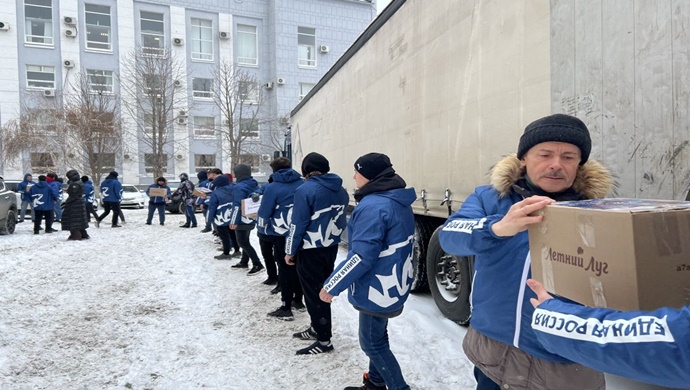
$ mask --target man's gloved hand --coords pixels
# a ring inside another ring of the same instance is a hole
[[[260,199],[260,195],[257,193],[252,193],[251,196],[252,201],[254,202],[258,202]]]

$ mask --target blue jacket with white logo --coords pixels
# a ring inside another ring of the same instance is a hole
[[[84,195],[85,203],[89,204],[93,204],[95,200],[95,188],[92,181],[88,180],[84,185]]]
[[[200,181],[196,187],[197,188],[203,188],[210,189],[211,187],[211,183],[213,183],[209,180],[207,179]],[[209,197],[208,195],[206,198],[198,197],[196,200],[196,205],[200,205],[208,203]]]
[[[121,183],[116,179],[110,178],[106,178],[101,184],[100,188],[102,200],[105,202],[121,202],[122,198],[122,191],[123,191]]]
[[[336,245],[340,242],[342,233],[346,226],[346,209],[349,197],[342,185],[342,180],[337,174],[328,173],[311,177],[295,191],[290,231],[286,243],[286,254],[295,255],[298,250],[328,247]]]
[[[258,188],[258,184],[254,178],[248,177],[236,183],[233,192],[233,206],[230,224],[238,225],[238,227],[245,226],[245,227],[250,226],[253,228],[255,221],[242,215],[242,207],[241,203],[243,199],[250,198],[251,194],[255,192]]]
[[[165,204],[166,202],[165,197],[156,196],[154,197],[150,197],[150,194],[149,190],[152,189],[166,189],[166,193],[168,198],[170,198],[171,194],[171,190],[169,186],[165,185],[161,186],[159,184],[155,183],[154,183],[147,188],[145,192],[150,198],[148,203],[157,204]]]
[[[348,223],[348,255],[346,260],[339,264],[324,284],[324,290],[333,295],[337,295],[349,287],[349,301],[353,306],[372,312],[395,312],[401,310],[409,294],[413,276],[412,254],[414,235],[414,217],[411,205],[417,197],[413,188],[403,188],[367,194],[355,208]]]
[[[214,191],[212,192],[207,205],[208,209],[206,227],[210,229],[212,220],[217,226],[229,226],[232,222],[232,215],[234,203],[234,196],[235,184],[230,183],[228,176],[220,175],[213,180]]]
[[[263,234],[279,236],[287,236],[289,232],[295,191],[300,186],[304,183],[299,173],[292,168],[285,168],[278,171],[272,174],[273,182],[266,185],[262,188],[263,194],[260,207],[258,213],[258,220],[257,224],[259,228],[264,229]]]
[[[21,201],[26,202],[32,201],[31,195],[30,194],[27,190],[27,186],[36,184],[35,182],[28,180],[28,176],[33,176],[29,173],[28,173],[24,175],[24,180],[17,185],[17,192],[21,194]]]
[[[44,181],[40,181],[32,186],[29,193],[32,198],[33,202],[33,206],[35,210],[54,210],[54,203],[59,199],[59,195],[56,189],[48,183]]]
[[[608,309],[596,309],[551,299],[543,303],[535,310],[532,321],[532,327],[536,332],[537,340],[549,351],[591,368],[640,381],[662,386],[681,389],[690,389],[690,306],[686,306],[681,309],[663,308],[650,312],[624,312]]]

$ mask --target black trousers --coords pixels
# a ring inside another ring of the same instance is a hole
[[[273,240],[275,257],[279,271],[278,275],[281,288],[281,299],[284,306],[290,306],[293,301],[301,302],[303,297],[302,287],[295,266],[288,265],[285,261],[285,246],[287,237],[283,236],[270,236]]]
[[[250,236],[251,230],[243,230],[235,229],[234,231],[237,242],[242,249],[242,257],[240,261],[243,264],[247,264],[251,258],[252,264],[254,266],[262,266],[262,265],[257,253],[250,243]]]
[[[276,264],[276,260],[278,259],[277,254],[274,257],[274,242],[272,236],[263,234],[257,231],[258,236],[260,245],[260,249],[265,265],[268,277],[271,278],[278,278],[278,270]]]
[[[117,225],[118,221],[118,217],[120,216],[121,211],[119,202],[104,201],[103,204],[104,209],[104,213],[98,217],[99,222],[103,220],[111,211],[113,211],[112,222],[113,226]]]
[[[310,316],[312,328],[317,332],[317,340],[322,341],[330,341],[332,336],[331,305],[322,301],[319,297],[320,290],[323,288],[323,284],[333,271],[338,249],[337,244],[329,247],[299,250],[296,256],[296,263],[297,273],[302,286],[306,306]]]
[[[87,221],[90,222],[91,220],[91,216],[92,214],[97,221],[98,219],[98,215],[94,208],[92,203],[88,202],[85,202],[85,205],[87,213]]]
[[[230,252],[231,244],[231,239],[232,231],[229,226],[217,226],[216,228],[223,247],[223,254],[229,255]]]
[[[34,210],[34,233],[38,233],[41,224],[41,220],[44,219],[46,220],[46,225],[45,223],[46,232],[52,229],[53,218],[54,212],[53,210]]]

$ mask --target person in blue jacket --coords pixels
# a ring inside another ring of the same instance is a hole
[[[304,157],[301,167],[302,174],[306,181],[295,192],[290,230],[286,242],[286,253],[285,260],[288,265],[295,265],[302,288],[311,323],[310,327],[303,331],[295,333],[293,337],[305,340],[317,340],[311,345],[297,351],[297,355],[310,355],[330,352],[334,349],[331,343],[332,331],[331,304],[320,301],[319,294],[325,281],[333,271],[341,235],[346,226],[346,209],[350,198],[342,186],[342,179],[337,175],[330,172],[329,162],[323,155],[313,152]]]
[[[165,220],[165,209],[166,201],[171,197],[171,189],[167,185],[167,180],[163,177],[159,177],[154,184],[151,185],[147,188],[146,193],[149,198],[148,214],[146,222],[147,225],[151,225],[154,213],[156,210],[158,213],[160,226],[164,226]],[[151,189],[166,189],[166,195],[162,197],[160,196],[155,196],[151,197],[150,192]]]
[[[29,192],[30,188],[36,183],[32,181],[32,173],[26,173],[22,182],[17,185],[17,192],[21,194],[21,199],[20,214],[18,223],[24,222],[26,212],[27,208],[32,205],[32,200],[31,196]],[[34,209],[31,206],[31,216],[32,222],[35,218]]]
[[[532,214],[554,201],[602,198],[613,192],[614,182],[610,172],[598,162],[589,159],[591,140],[587,126],[579,119],[568,115],[556,114],[536,120],[528,125],[519,142],[517,155],[506,156],[491,169],[491,185],[478,187],[462,204],[461,208],[447,220],[438,236],[445,253],[462,256],[475,255],[471,298],[472,310],[470,326],[462,344],[467,358],[474,363],[478,389],[496,390],[506,388],[596,390],[605,388],[604,375],[546,350],[538,341],[530,325],[534,309],[528,300],[534,296],[524,283],[530,274],[529,244],[527,226],[541,222],[542,216]]]
[[[212,220],[216,227],[218,235],[221,240],[223,252],[213,258],[220,260],[226,260],[232,258],[230,251],[232,247],[230,224],[232,216],[235,184],[231,183],[229,179],[226,175],[221,174],[214,177],[212,183],[214,190],[209,197],[207,205],[207,216],[209,226]]]
[[[208,173],[205,171],[200,171],[196,174],[199,181],[195,188],[200,190],[205,189],[210,189],[212,185],[212,181],[208,177]],[[200,196],[195,199],[196,206],[200,208],[204,217],[207,222],[209,218],[207,214],[207,208],[204,207],[204,204],[206,204],[207,197],[202,197]],[[202,233],[209,232],[202,229]],[[205,226],[209,225],[205,222]]]
[[[99,227],[98,215],[93,205],[95,201],[95,188],[92,182],[88,176],[85,175],[81,177],[81,180],[84,184],[84,193],[85,205],[87,212],[87,221],[91,223],[91,216],[95,217],[95,223],[96,227]]]
[[[623,311],[601,308],[592,308],[552,298],[539,281],[528,279],[527,283],[537,296],[530,300],[535,309],[531,325],[536,334],[538,340],[547,350],[588,367],[639,381],[661,386],[680,389],[690,389],[690,305],[680,309],[672,308],[660,308],[651,312],[637,311]]]
[[[251,166],[244,164],[238,164],[233,170],[236,181],[235,187],[233,191],[233,202],[230,229],[234,231],[237,242],[242,249],[242,256],[239,263],[232,266],[232,268],[248,268],[249,258],[254,266],[249,270],[248,275],[254,275],[265,269],[256,251],[251,244],[250,239],[250,232],[255,228],[255,221],[242,215],[242,200],[249,198],[258,189],[258,184],[255,179],[251,176]]]
[[[277,264],[281,298],[281,306],[276,310],[267,314],[270,316],[290,320],[294,318],[292,311],[293,306],[297,309],[304,307],[302,303],[302,291],[295,267],[285,264],[285,244],[289,230],[295,193],[296,189],[304,183],[299,173],[293,169],[291,161],[284,157],[279,157],[270,163],[273,172],[270,183],[263,188],[263,194],[258,214],[257,228],[262,232],[260,239],[262,243],[262,252],[268,270],[268,262],[267,257],[272,256]],[[265,244],[267,250],[263,249]]]
[[[61,222],[62,218],[61,196],[63,192],[62,185],[62,179],[59,179],[57,174],[53,172],[46,174],[46,180],[49,185],[58,192],[58,197],[57,201],[53,204],[54,214],[54,222]]]
[[[101,182],[100,191],[104,209],[104,213],[98,217],[99,224],[112,210],[113,214],[112,219],[112,228],[118,228],[122,226],[118,224],[118,220],[120,213],[120,203],[122,199],[122,193],[123,189],[121,183],[117,180],[118,172],[112,170],[102,183]]]
[[[59,195],[56,189],[47,183],[47,177],[44,175],[40,175],[38,183],[32,186],[29,192],[33,200],[33,208],[35,213],[34,224],[34,234],[39,234],[40,227],[42,219],[45,219],[45,233],[53,233],[58,231],[52,228],[54,208],[54,204],[58,199]]]
[[[411,206],[416,198],[415,189],[406,187],[406,182],[395,172],[388,156],[380,153],[369,153],[356,160],[354,178],[357,189],[354,195],[357,204],[348,223],[348,256],[329,276],[320,293],[321,300],[330,303],[335,296],[349,288],[348,299],[359,312],[359,340],[361,348],[369,358],[369,372],[364,374],[364,387],[347,387],[346,390],[368,389],[373,390],[409,390],[397,361],[390,348],[387,332],[388,320],[401,314],[413,280],[413,265],[414,217]]]

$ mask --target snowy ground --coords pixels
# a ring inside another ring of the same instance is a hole
[[[344,297],[337,297],[333,304],[334,352],[315,356],[295,356],[295,351],[310,343],[292,339],[291,334],[308,326],[307,312],[296,312],[296,321],[288,322],[268,318],[265,314],[279,306],[279,297],[268,294],[271,287],[261,284],[267,275],[247,276],[245,271],[230,269],[234,261],[219,261],[212,258],[218,254],[211,235],[199,233],[199,229],[179,229],[183,216],[167,214],[166,226],[144,225],[145,210],[125,210],[127,222],[122,229],[112,229],[105,223],[102,229],[90,228],[91,241],[67,242],[67,232],[33,235],[30,223],[19,224],[15,235],[0,237],[0,389],[263,389],[338,389],[361,382],[361,373],[367,370],[367,360],[357,343],[357,316]],[[399,360],[407,381],[416,389],[441,390],[469,390],[475,387],[471,365],[462,352],[461,342],[466,330],[443,318],[428,295],[411,296],[403,315],[390,321],[389,332],[393,350]],[[615,378],[608,378],[610,389],[651,389]],[[253,239],[258,252],[258,243],[254,234]]]

